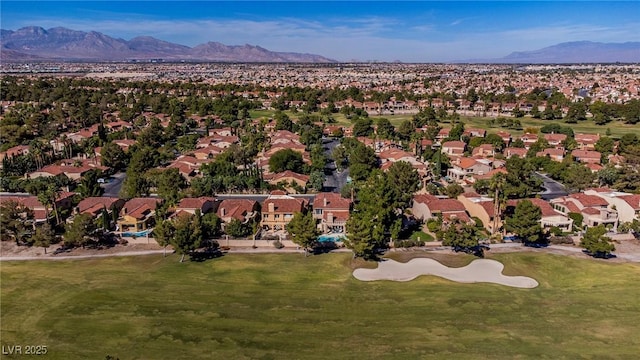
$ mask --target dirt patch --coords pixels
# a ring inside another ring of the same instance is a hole
[[[112,247],[102,248],[103,249],[76,248],[60,254],[66,256],[82,256],[89,255],[112,254],[116,254],[136,251],[153,250],[160,250],[163,248],[156,244],[129,244],[127,245],[116,245]],[[63,244],[55,244],[47,249],[47,254],[44,253],[44,249],[40,247],[18,246],[13,242],[8,241],[0,243],[0,255],[3,257],[47,257],[54,256],[53,252]],[[170,252],[173,251],[169,249],[166,251]]]

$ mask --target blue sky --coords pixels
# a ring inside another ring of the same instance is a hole
[[[164,40],[191,46],[214,40],[229,45],[253,44],[270,50],[315,53],[341,61],[360,60],[419,62],[441,62],[469,59],[495,58],[505,56],[514,51],[533,50],[563,42],[584,40],[608,42],[640,41],[640,1],[621,2],[605,1],[534,2],[522,1],[442,1],[438,2],[420,1],[399,2],[381,1],[284,1],[241,1],[227,2],[205,1],[4,1],[0,3],[1,28],[11,30],[33,25],[49,28],[59,26],[86,31],[93,30],[128,40],[138,35],[148,35]]]

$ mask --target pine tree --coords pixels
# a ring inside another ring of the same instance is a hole
[[[316,224],[316,222],[311,212],[304,213],[300,212],[296,212],[292,219],[286,226],[287,232],[291,235],[292,241],[305,249],[305,254],[316,246],[319,233]]]

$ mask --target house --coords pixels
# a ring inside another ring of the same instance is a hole
[[[635,219],[640,220],[640,194],[633,194],[621,192],[606,188],[597,188],[593,189],[588,189],[584,191],[585,194],[598,196],[606,201],[610,208],[615,208],[618,214],[618,218],[620,222],[630,222]]]
[[[507,159],[513,156],[517,156],[523,158],[527,157],[526,156],[528,151],[524,148],[519,148],[509,147],[504,149],[504,154]]]
[[[130,147],[136,143],[136,141],[135,140],[127,139],[123,139],[121,140],[113,140],[113,143],[117,145],[125,151],[127,151]]]
[[[442,128],[436,136],[435,139],[440,142],[445,139],[448,138],[451,130],[451,128]]]
[[[452,179],[459,182],[465,180],[466,176],[477,175],[483,175],[489,173],[492,169],[491,165],[487,164],[483,162],[472,158],[466,157],[460,157],[455,161],[451,163],[452,167],[447,170],[447,176]]]
[[[586,134],[578,133],[580,134],[575,134],[575,136],[574,137],[578,146],[578,149],[585,150],[595,150],[595,143],[600,139],[600,135],[598,134]]]
[[[499,131],[495,134],[497,135],[504,141],[505,145],[505,146],[509,146],[512,140],[512,137],[510,133],[503,131]]]
[[[466,146],[466,144],[462,141],[447,141],[442,144],[442,153],[447,155],[450,156],[462,156],[464,153]]]
[[[576,149],[571,152],[571,156],[572,155],[576,161],[583,163],[599,164],[601,159],[601,153],[596,151],[582,150]]]
[[[385,172],[395,162],[403,161],[409,164],[417,171],[420,176],[426,176],[428,172],[428,168],[426,164],[422,161],[418,159],[415,155],[409,152],[399,149],[395,148],[391,148],[383,151],[378,154],[381,164],[381,169]]]
[[[107,214],[111,216],[114,210],[117,214],[123,206],[126,200],[115,197],[87,197],[79,202],[75,209],[77,214],[90,214],[94,219],[102,215],[103,211],[107,210]]]
[[[495,206],[494,199],[474,193],[463,193],[457,198],[463,205],[468,214],[472,217],[476,217],[481,220],[485,228],[492,234],[498,231],[502,228],[502,222],[500,218],[496,218]],[[496,220],[496,224],[494,224],[494,220]]]
[[[562,162],[564,158],[564,154],[565,152],[563,148],[548,148],[536,153],[537,158],[538,157],[548,157],[552,160],[559,162]]]
[[[618,216],[617,211],[613,209],[605,199],[599,196],[582,193],[577,193],[551,200],[551,204],[554,209],[565,215],[572,213],[580,213],[583,217],[583,226],[589,227],[596,226],[603,224],[612,226],[616,229],[618,222]]]
[[[285,230],[285,226],[291,221],[295,213],[305,211],[307,207],[307,201],[301,198],[295,198],[286,194],[284,191],[273,191],[263,203],[262,206],[262,218],[260,224],[263,230],[274,231]]]
[[[50,205],[46,206],[40,202],[37,196],[29,195],[31,194],[0,195],[0,203],[15,202],[29,209],[33,212],[35,223],[41,223],[48,220],[47,215],[51,218],[54,216],[53,209],[62,210],[71,209],[73,196],[75,196],[75,193],[67,192],[61,192],[58,196],[55,202],[55,207]]]
[[[352,203],[350,199],[341,198],[340,194],[334,193],[323,192],[316,195],[313,204],[313,217],[321,222],[317,225],[321,231],[325,233],[329,232],[340,233],[346,233],[346,223],[349,218]]]
[[[5,159],[6,158],[28,154],[29,152],[30,147],[26,145],[19,145],[10,148],[5,151],[1,152],[0,153],[0,161]]]
[[[132,198],[124,204],[120,212],[120,216],[117,222],[117,228],[122,232],[138,232],[149,229],[151,227],[155,224],[155,211],[158,205],[162,204],[162,199],[158,198]]]
[[[215,158],[215,156],[223,152],[225,150],[224,149],[212,144],[210,144],[206,146],[195,150],[190,154],[193,156],[197,159],[203,160],[207,159],[211,159]]]
[[[520,139],[524,144],[525,148],[527,149],[532,145],[538,141],[538,136],[537,134],[527,133],[522,135],[521,134]]]
[[[477,157],[491,157],[495,156],[494,144],[481,144],[473,149],[472,152],[472,156]]]
[[[185,198],[181,199],[177,206],[175,206],[175,212],[185,212],[191,214],[195,214],[197,210],[201,214],[205,214],[211,212],[215,212],[217,204],[215,197],[200,197],[196,198]]]
[[[520,201],[527,200],[531,202],[541,210],[541,217],[540,224],[543,229],[548,229],[554,227],[560,228],[564,232],[570,232],[573,227],[573,220],[564,214],[556,210],[545,200],[537,198],[531,198],[527,199],[509,200],[504,214],[512,214],[515,208]]]
[[[38,170],[28,174],[28,178],[47,177],[51,177],[63,174],[73,180],[78,180],[86,173],[90,170],[97,170],[104,171],[109,168],[100,165],[96,162],[90,159],[65,159],[53,164],[45,166]]]
[[[561,146],[568,136],[564,134],[560,134],[552,133],[550,134],[544,134],[543,136],[550,146],[556,147]]]
[[[259,204],[257,201],[246,199],[226,199],[219,202],[216,214],[225,224],[227,224],[235,219],[245,223],[249,222],[259,214],[260,208]]]
[[[482,129],[470,128],[469,129],[465,129],[463,133],[463,136],[474,137],[485,137],[486,133],[486,130]]]
[[[208,136],[210,136],[217,135],[225,137],[233,136],[233,131],[231,127],[225,127],[221,128],[210,128],[208,132]]]
[[[419,194],[413,196],[411,211],[415,218],[419,220],[424,221],[441,216],[443,220],[443,226],[449,223],[454,219],[456,219],[464,223],[474,223],[467,213],[465,207],[460,201],[455,199],[441,198],[428,194]]]
[[[285,187],[286,190],[292,193],[297,193],[296,187],[299,188],[304,189],[310,178],[310,176],[298,173],[288,170],[280,173],[272,174],[265,174],[263,179],[272,185],[277,185],[282,183],[286,184]]]

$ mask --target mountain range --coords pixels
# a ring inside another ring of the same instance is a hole
[[[34,25],[16,30],[0,30],[0,61],[13,61],[61,60],[70,61],[121,61],[161,59],[165,61],[205,61],[228,62],[273,62],[332,63],[337,61],[320,55],[289,52],[273,52],[256,45],[227,45],[217,42],[209,42],[192,47],[173,43],[146,36],[139,36],[127,41],[120,38],[114,38],[96,31],[85,32],[59,27],[46,29]],[[502,58],[462,60],[455,63],[507,63],[511,64],[574,63],[640,63],[640,42],[610,43],[581,41],[563,43],[532,51],[514,52]]]
[[[162,59],[166,61],[209,61],[232,62],[290,62],[331,63],[336,61],[319,55],[288,52],[278,52],[270,51],[259,46],[249,45],[226,45],[216,42],[209,42],[192,47],[186,46],[164,41],[148,36],[139,36],[128,41],[120,38],[114,38],[96,31],[85,32],[59,27],[48,29],[32,26],[15,30],[0,30],[0,61],[48,60],[101,61],[121,61]]]
[[[640,42],[608,43],[585,41],[579,41],[575,42],[568,42],[562,43],[536,50],[531,51],[513,52],[505,57],[494,59],[479,59],[456,61],[460,63],[491,63],[514,64],[548,64],[571,63],[613,63],[617,62],[626,63],[640,63]]]

